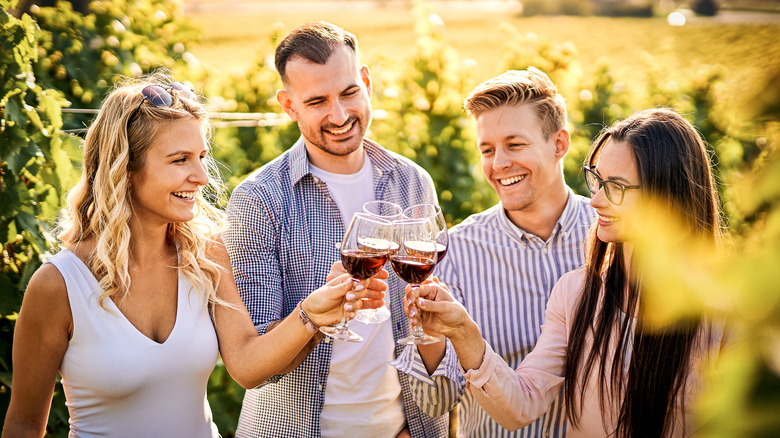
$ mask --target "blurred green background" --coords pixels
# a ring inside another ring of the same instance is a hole
[[[272,65],[273,48],[281,35],[303,22],[322,18],[357,34],[363,62],[370,66],[374,82],[375,119],[369,134],[386,147],[411,158],[431,172],[448,222],[453,225],[497,202],[481,173],[472,124],[462,111],[462,100],[475,85],[510,68],[540,67],[558,84],[568,103],[572,148],[565,162],[565,178],[578,193],[587,194],[578,168],[590,141],[602,127],[639,109],[668,105],[684,113],[710,143],[731,240],[724,254],[680,253],[663,246],[647,249],[660,282],[648,296],[649,309],[662,325],[682,316],[706,314],[729,319],[737,341],[723,356],[722,367],[711,378],[698,408],[704,426],[701,437],[780,437],[780,160],[777,143],[780,136],[780,1],[725,2],[715,1],[504,0],[382,1],[341,0],[332,2],[192,0],[180,2],[157,0],[125,1],[21,2],[2,0],[0,43],[0,243],[0,411],[4,416],[12,387],[11,347],[14,323],[29,276],[57,247],[50,233],[68,188],[76,181],[80,166],[80,132],[94,115],[68,112],[72,109],[95,109],[119,77],[137,75],[165,66],[179,79],[191,82],[219,112],[262,114],[252,119],[236,120],[225,114],[215,121],[214,150],[229,190],[248,173],[279,155],[299,137],[297,126],[285,118],[273,95],[281,85]],[[233,436],[243,391],[218,365],[209,382],[209,400],[222,436]],[[67,410],[58,384],[46,433],[67,436]],[[648,219],[647,236],[663,234],[665,223]]]

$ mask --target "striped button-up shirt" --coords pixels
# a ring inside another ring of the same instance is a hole
[[[339,208],[330,196],[326,184],[311,174],[303,140],[299,140],[292,148],[245,179],[233,192],[227,210],[230,228],[222,235],[231,259],[239,292],[259,333],[264,333],[271,322],[285,317],[293,311],[299,301],[323,284],[333,262],[339,260],[339,245],[345,231]],[[320,435],[320,419],[332,352],[331,338],[325,338],[296,369],[287,374],[274,376],[258,388],[247,390],[239,419],[237,437],[315,437]],[[437,202],[431,178],[424,170],[409,160],[386,150],[366,139],[364,145],[372,165],[376,199],[391,201],[405,207],[415,203]],[[446,417],[432,418],[421,412],[411,394],[408,376],[399,372],[405,416],[412,437],[447,437],[448,421]],[[392,274],[388,280],[388,294],[392,315],[391,324],[395,340],[408,335],[409,325],[403,310],[403,282]],[[400,354],[402,347],[396,346],[395,355]]]
[[[584,264],[586,235],[595,218],[595,213],[589,204],[589,200],[570,191],[566,206],[547,242],[515,226],[508,218],[501,204],[469,218],[451,230],[447,257],[437,267],[436,275],[448,285],[455,298],[461,302],[478,325],[487,343],[513,368],[517,368],[522,360],[533,348],[541,331],[547,302],[553,286],[563,274]],[[393,363],[397,368],[413,376],[412,387],[417,402],[431,415],[441,415],[458,403],[458,437],[564,437],[567,425],[561,395],[551,406],[547,413],[526,427],[514,432],[504,429],[490,418],[464,389],[465,382],[461,376],[454,380],[447,377],[452,368],[459,368],[453,349],[448,345],[446,356],[437,370],[429,377],[415,347],[410,347]]]

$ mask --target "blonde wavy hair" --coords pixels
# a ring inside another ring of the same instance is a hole
[[[180,91],[171,89],[171,77],[166,73],[157,73],[141,78],[125,80],[106,97],[95,119],[88,130],[85,141],[82,174],[76,186],[69,192],[59,228],[59,238],[65,248],[90,238],[97,239],[89,266],[103,290],[98,303],[105,308],[105,298],[123,299],[130,287],[131,279],[128,270],[130,247],[132,237],[129,225],[132,213],[129,185],[131,175],[143,167],[147,153],[159,132],[174,121],[193,119],[201,124],[203,136],[207,140],[211,137],[210,114],[204,105]],[[224,191],[212,156],[208,155],[205,161],[210,183],[196,194],[196,214],[192,221],[169,223],[167,233],[168,240],[177,246],[179,270],[192,284],[212,312],[216,304],[225,305],[216,294],[222,268],[206,256],[206,247],[217,243],[214,239],[226,225],[223,212],[210,204],[204,197],[204,192],[214,199],[220,199]],[[157,85],[169,90],[173,100],[170,107],[157,107],[142,96],[142,89],[149,85]]]

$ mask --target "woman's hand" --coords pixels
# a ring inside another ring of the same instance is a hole
[[[445,284],[434,277],[429,281],[424,282],[417,291],[418,300],[417,305],[419,309],[424,330],[430,334],[438,333],[450,339],[462,367],[467,370],[479,368],[481,366],[485,350],[485,344],[478,325],[471,318],[463,305],[454,299]],[[423,356],[423,360],[429,372],[437,366],[444,353],[440,351],[437,357],[438,361]],[[410,287],[406,288],[405,311],[409,314],[409,300],[415,296]],[[423,355],[423,350],[418,346],[421,356]]]
[[[472,320],[463,306],[455,300],[444,283],[440,282],[438,278],[432,276],[432,280],[426,280],[416,291],[419,298],[417,305],[420,311],[420,318],[425,331],[432,334],[440,334],[450,338],[457,335],[462,328],[473,325]],[[405,289],[406,297],[404,302],[405,312],[412,317],[416,307],[410,305],[410,301],[414,299],[415,293],[409,285]]]
[[[301,304],[302,308],[313,322],[319,326],[332,325],[340,322],[342,312],[347,312],[346,316],[349,320],[354,317],[357,310],[364,309],[378,308],[384,305],[384,296],[388,286],[384,280],[390,275],[384,269],[375,276],[367,280],[356,282],[345,272],[341,262],[335,262],[327,278],[327,283],[310,294]]]

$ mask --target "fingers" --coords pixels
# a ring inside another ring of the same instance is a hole
[[[431,276],[430,279],[434,282],[439,285],[448,292],[449,292],[449,287],[442,281],[437,277],[435,276]]]
[[[360,309],[376,309],[384,306],[385,304],[384,300],[382,299],[371,299],[367,300],[363,299],[365,300],[359,300],[360,304]]]
[[[359,310],[362,309],[372,309],[382,307],[384,303],[385,292],[383,291],[365,288],[363,284],[357,283],[352,291],[347,292],[345,296],[347,303],[351,305],[353,309]]]
[[[326,282],[326,287],[337,287],[345,285],[353,285],[356,283],[352,281],[349,274],[344,273],[334,276],[329,276]]]
[[[343,274],[346,274],[346,270],[344,269],[343,264],[339,261],[335,262],[334,262],[328,275],[326,278],[326,282],[330,282],[331,280],[340,276]]]
[[[418,307],[422,310],[426,312],[437,313],[443,313],[451,311],[451,303],[443,302],[438,302],[424,299],[420,298],[417,302]]]
[[[372,277],[374,279],[384,280],[388,278],[389,278],[389,274],[387,270],[383,269],[381,269],[377,274]]]
[[[448,290],[441,284],[433,282],[421,285],[417,290],[417,294],[419,297],[434,301],[454,301],[454,300]],[[406,292],[408,296],[412,288],[407,287]]]

